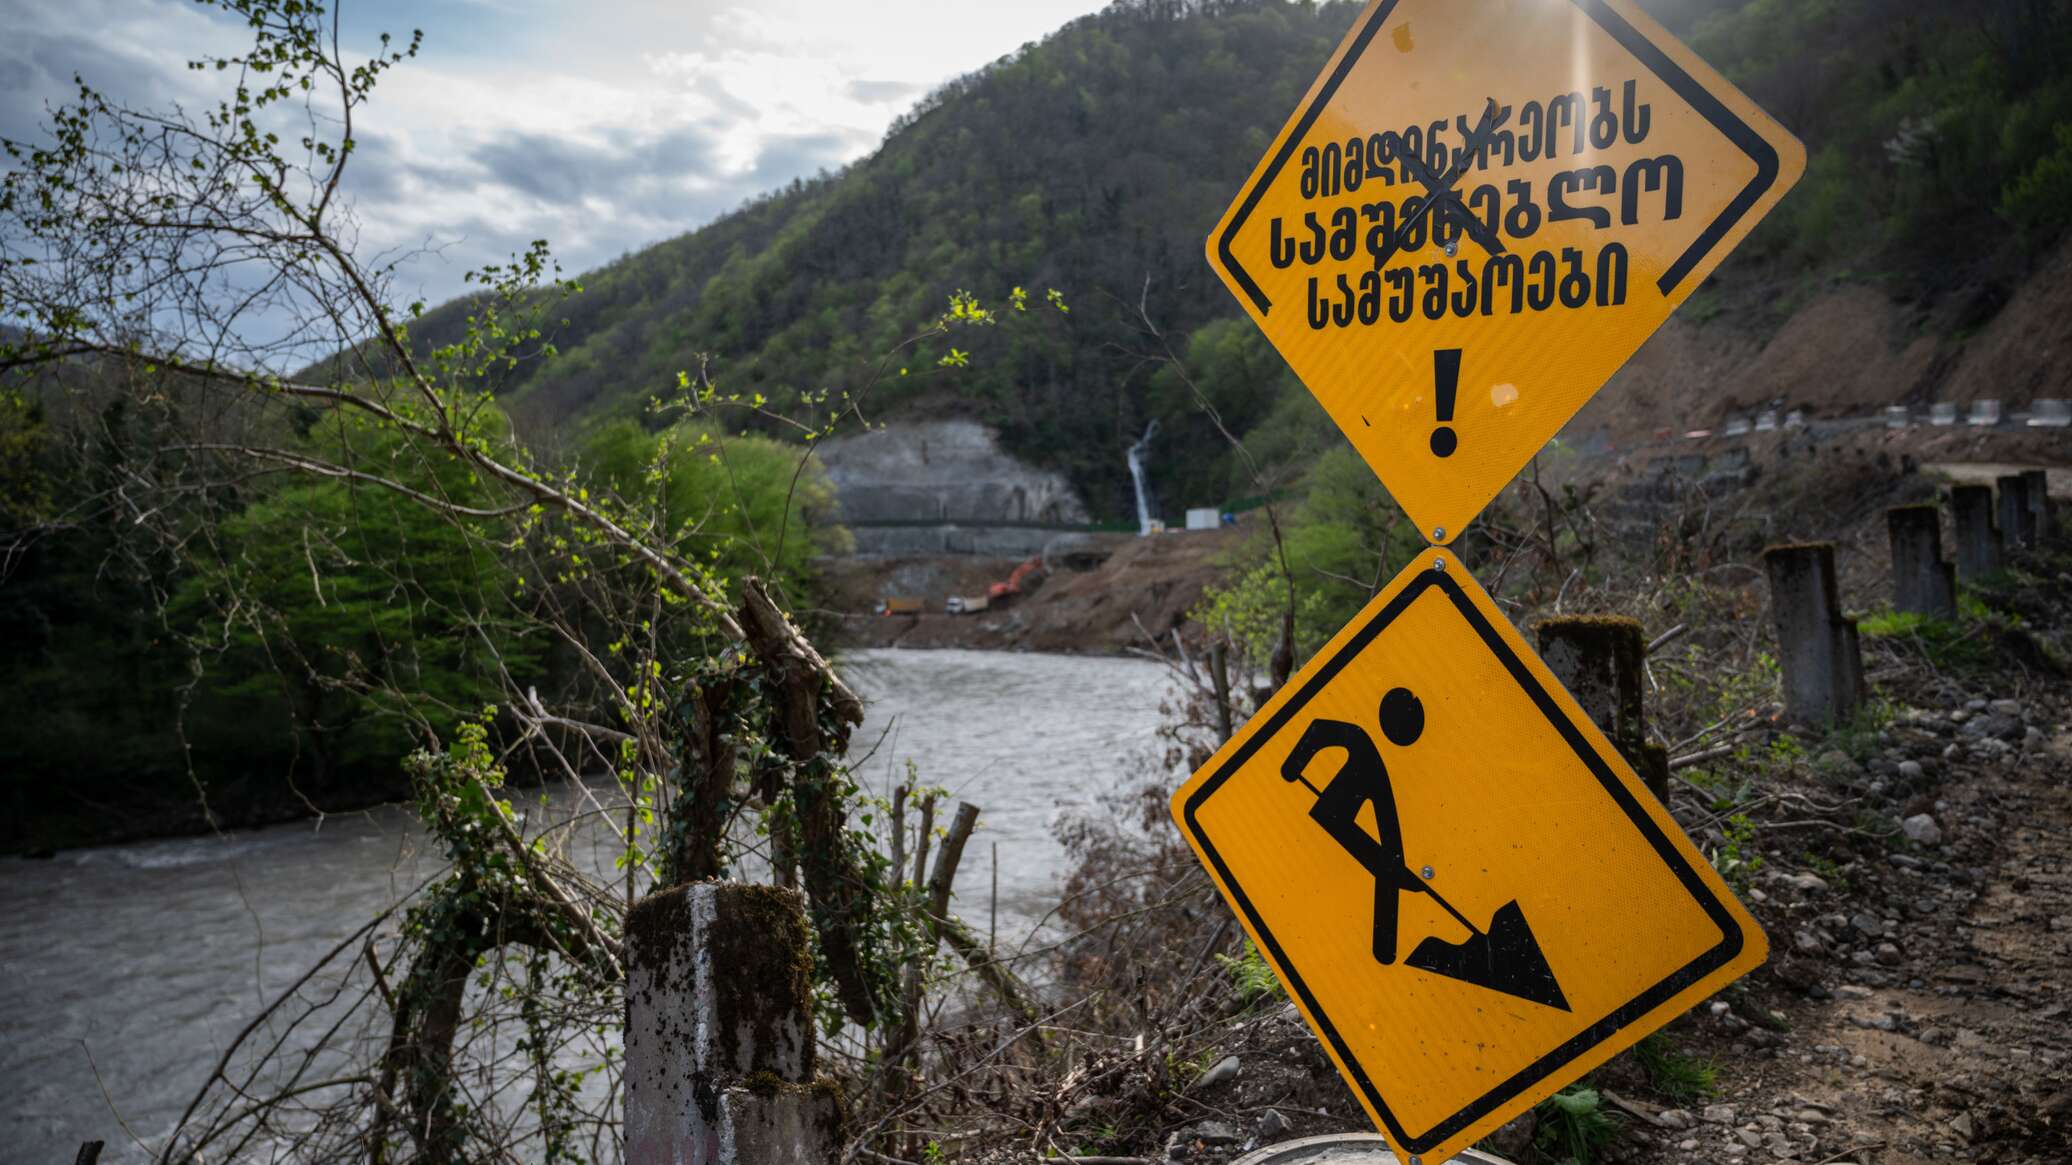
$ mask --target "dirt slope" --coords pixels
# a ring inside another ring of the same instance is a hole
[[[2062,245],[1986,326],[1971,335],[1863,284],[1840,286],[1816,295],[1771,328],[1752,330],[1745,321],[1765,314],[1753,304],[1716,312],[1708,322],[1703,300],[1688,305],[1655,335],[1580,414],[1571,432],[1606,430],[1622,445],[1665,429],[1716,428],[1728,418],[1774,401],[1821,416],[1861,415],[1890,405],[1999,399],[2010,412],[2039,397],[2072,398],[2072,240]]]
[[[1147,538],[1116,534],[1072,535],[1054,541],[1047,553],[1050,570],[1033,589],[979,615],[949,615],[942,610],[948,596],[984,594],[989,583],[1007,579],[1020,560],[953,556],[834,559],[822,565],[836,644],[848,647],[948,647],[1108,654],[1146,645],[1146,633],[1164,638],[1216,577],[1220,563],[1240,546],[1250,531],[1242,525],[1213,531],[1173,532]],[[875,615],[879,600],[894,596],[922,598],[928,610],[920,615]]]

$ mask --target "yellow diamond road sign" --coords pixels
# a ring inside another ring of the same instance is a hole
[[[1444,550],[1425,550],[1174,795],[1173,810],[1187,838],[1397,1154],[1440,1163],[1762,961],[1768,948],[1760,930],[1697,850],[1457,560]]]
[[[1207,240],[1210,263],[1425,534],[1448,543],[1563,426],[1776,203],[1804,169],[1804,148],[1753,104],[1626,0],[1372,0]]]

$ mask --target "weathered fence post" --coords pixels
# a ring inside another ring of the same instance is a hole
[[[842,1149],[843,1107],[839,1091],[816,1080],[810,950],[802,898],[795,890],[710,880],[658,892],[636,905],[627,920],[628,983],[625,1040],[625,1160],[634,1165],[832,1165]]]
[[[1669,773],[1667,750],[1646,740],[1643,697],[1643,670],[1647,644],[1639,621],[1619,616],[1587,615],[1551,618],[1535,624],[1540,654],[1550,669],[1658,797],[1666,800]]]
[[[1955,566],[1943,559],[1939,508],[1931,503],[1888,509],[1888,530],[1891,550],[1895,609],[1946,620],[1956,618]]]
[[[1797,722],[1819,725],[1839,723],[1851,719],[1862,699],[1864,684],[1856,623],[1841,612],[1836,584],[1834,547],[1831,543],[1773,546],[1764,552],[1779,640],[1779,651],[1787,716]]]
[[[1960,578],[1973,582],[1999,569],[2002,549],[2001,537],[1994,520],[1994,493],[1990,486],[1960,485],[1952,488],[1951,496],[1956,536],[1957,571]]]
[[[2038,544],[2055,537],[2055,517],[2048,490],[2048,473],[2041,469],[2023,471],[2022,476],[2026,484],[2029,505],[2032,515],[2034,538]]]
[[[2035,516],[2028,499],[2028,481],[2020,474],[1997,476],[1999,524],[2004,547],[2031,546],[2035,541]]]

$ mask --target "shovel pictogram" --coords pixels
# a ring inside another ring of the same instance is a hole
[[[1477,926],[1433,887],[1429,869],[1422,877],[1405,862],[1399,819],[1386,766],[1370,734],[1358,724],[1320,718],[1311,723],[1282,766],[1282,776],[1309,789],[1318,798],[1309,815],[1375,878],[1372,948],[1375,960],[1384,966],[1395,963],[1400,894],[1424,893],[1471,933],[1457,944],[1426,936],[1405,961],[1408,966],[1564,1011],[1570,1007],[1516,899],[1496,909],[1487,928]],[[1406,748],[1421,737],[1425,720],[1421,702],[1406,688],[1390,690],[1379,707],[1379,724],[1390,743]],[[1346,753],[1345,762],[1321,791],[1305,775],[1308,764],[1317,754],[1334,749]],[[1376,833],[1371,835],[1357,820],[1362,807],[1372,807]]]

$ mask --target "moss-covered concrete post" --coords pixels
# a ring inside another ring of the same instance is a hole
[[[1953,620],[1956,616],[1955,566],[1943,559],[1939,508],[1932,504],[1895,507],[1887,511],[1895,607],[1898,611],[1914,613],[1938,619]]]
[[[1828,725],[1847,721],[1854,715],[1864,696],[1864,683],[1856,621],[1842,614],[1836,584],[1834,547],[1831,543],[1773,546],[1764,552],[1778,636],[1786,712],[1791,721],[1814,725]]]
[[[2004,547],[2032,546],[2035,541],[2035,515],[2030,505],[2028,482],[2021,473],[1996,477],[1996,484],[1999,500],[1998,508],[1999,524]]]
[[[2038,543],[2054,538],[2056,533],[2054,510],[2049,496],[2047,471],[2041,469],[2025,470],[2021,475],[2026,483],[2029,506],[2031,511],[2035,538]]]
[[[795,890],[710,880],[659,892],[637,904],[627,919],[628,982],[625,1039],[625,1160],[631,1165],[831,1165],[839,1159],[843,1135],[842,1099],[834,1086],[816,1081],[810,950],[802,898]]]
[[[1993,489],[1987,486],[1962,485],[1951,488],[1951,496],[1956,538],[1956,564],[1959,577],[1968,582],[1974,582],[1998,570],[2000,566],[2002,551],[2001,537],[1995,522]]]
[[[1617,616],[1585,615],[1545,619],[1535,625],[1540,654],[1550,669],[1657,796],[1666,799],[1669,770],[1666,750],[1646,740],[1643,694],[1646,639],[1639,621]]]

